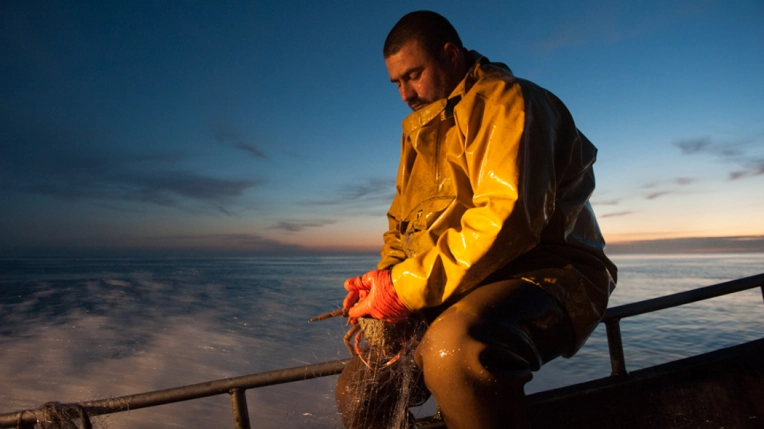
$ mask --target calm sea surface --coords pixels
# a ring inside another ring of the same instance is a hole
[[[263,258],[249,259],[76,259],[0,260],[0,414],[35,407],[49,401],[74,402],[135,393],[350,357],[341,339],[346,329],[342,320],[336,319],[308,324],[308,318],[339,308],[344,295],[341,283],[348,277],[365,272],[376,264],[376,257],[348,257]],[[760,288],[729,296],[621,321],[628,370],[633,370],[764,337],[764,307]],[[612,258],[619,267],[619,286],[611,298],[611,306],[643,300],[764,272],[764,254],[729,255],[617,256]],[[247,391],[253,428],[340,428],[334,405],[334,376],[320,379]],[[97,427],[122,428],[176,427],[233,427],[229,397],[225,395],[179,404],[126,412],[95,419]],[[604,327],[599,327],[581,351],[571,359],[557,359],[540,370],[525,390],[530,393],[610,375]],[[430,412],[428,404],[420,412]]]

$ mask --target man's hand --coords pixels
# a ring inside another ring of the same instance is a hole
[[[408,318],[411,313],[399,298],[394,288],[389,270],[373,270],[361,276],[350,278],[345,282],[344,286],[349,292],[343,303],[343,309],[350,310],[348,314],[351,320],[361,317],[370,317],[391,322],[400,322]]]

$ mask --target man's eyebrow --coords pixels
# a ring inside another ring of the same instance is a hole
[[[390,79],[390,82],[395,83],[403,77],[408,76],[414,72],[423,70],[425,66],[416,66],[406,70],[406,71],[400,74],[396,77]]]

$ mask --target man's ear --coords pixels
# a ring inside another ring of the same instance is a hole
[[[457,46],[450,42],[446,42],[443,47],[443,58],[453,67],[457,66],[461,58],[461,50]]]

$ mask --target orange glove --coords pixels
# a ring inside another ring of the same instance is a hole
[[[389,270],[373,270],[361,276],[350,278],[345,282],[344,286],[349,292],[343,303],[343,308],[349,310],[348,315],[352,319],[366,316],[391,322],[400,322],[408,318],[411,313],[398,296],[394,288]]]

